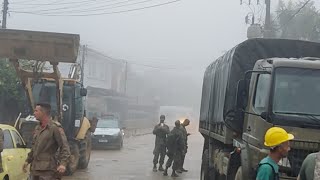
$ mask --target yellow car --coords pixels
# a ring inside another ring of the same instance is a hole
[[[23,172],[22,168],[25,161],[30,150],[28,147],[27,149],[25,143],[23,140],[21,136],[15,128],[9,125],[0,124],[0,127],[3,131],[4,137],[4,141],[3,150],[1,153],[2,159],[2,163],[4,172],[0,173],[0,180],[24,180],[28,179],[29,175],[29,172],[25,173]]]

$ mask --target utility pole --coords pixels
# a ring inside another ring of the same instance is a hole
[[[83,45],[82,47],[82,51],[81,66],[80,64],[81,68],[81,80],[80,81],[82,84],[83,86],[84,80],[84,66],[86,54],[86,45]]]
[[[266,6],[266,14],[265,21],[264,34],[264,38],[271,38],[271,0],[265,0]]]
[[[7,20],[8,8],[8,3],[9,5],[8,0],[4,0],[3,4],[3,8],[2,13],[3,11],[2,18],[2,28],[5,29],[6,29]]]
[[[126,60],[125,65],[125,73],[124,86],[124,92],[126,95],[127,91],[127,83],[128,69],[128,63]]]

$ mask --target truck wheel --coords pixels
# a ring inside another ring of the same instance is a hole
[[[79,169],[83,169],[87,168],[90,160],[92,146],[91,141],[91,135],[89,131],[88,131],[84,140],[80,142],[80,157],[78,167]]]
[[[225,179],[225,177],[224,175],[220,175],[219,173],[214,167],[210,168],[209,165],[209,150],[207,149],[203,152],[202,159],[201,171],[200,178],[202,180],[221,180]]]
[[[70,176],[71,175],[76,171],[78,166],[80,154],[79,151],[79,146],[75,143],[73,141],[70,145],[70,148],[71,154],[69,163],[66,169],[66,175]]]
[[[242,167],[240,166],[237,171],[235,176],[235,180],[242,180]]]

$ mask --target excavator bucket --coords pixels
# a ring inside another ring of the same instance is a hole
[[[61,62],[68,63],[75,63],[77,58],[80,41],[80,36],[75,34],[66,34],[60,33],[42,32],[32,31],[18,30],[4,29],[0,29],[0,58],[16,59],[20,59],[42,61],[48,61],[52,63],[57,63]]]

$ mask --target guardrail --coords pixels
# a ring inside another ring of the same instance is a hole
[[[132,128],[124,130],[125,136],[127,138],[136,136],[140,136],[150,134],[152,134],[153,128]]]

